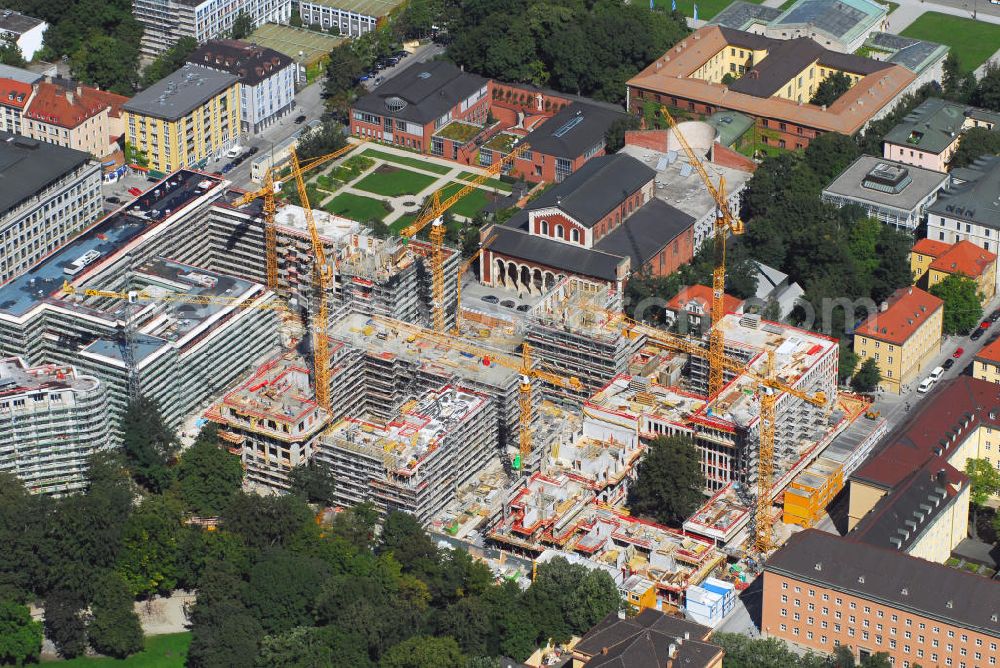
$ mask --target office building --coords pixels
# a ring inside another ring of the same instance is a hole
[[[33,60],[37,52],[42,48],[44,34],[49,26],[45,21],[22,14],[13,10],[0,8],[0,38],[10,39],[17,45],[23,57],[27,61]]]
[[[350,127],[353,135],[451,159],[459,159],[460,150],[469,150],[469,144],[484,130],[489,108],[488,79],[461,70],[448,61],[431,61],[411,65],[352,104]]]
[[[88,485],[87,474],[88,457],[110,445],[110,428],[106,405],[106,387],[95,377],[78,373],[72,366],[52,365],[31,368],[21,358],[0,359],[0,471],[14,475],[33,493],[64,494],[84,489]]]
[[[843,646],[849,646],[855,658],[862,660],[884,651],[895,666],[947,666],[972,668],[996,665],[1000,633],[1000,584],[989,579],[884,548],[861,543],[812,528],[798,533],[764,563],[762,635],[777,638],[809,650],[828,654]]]
[[[832,181],[821,193],[822,199],[837,206],[858,205],[865,209],[868,215],[896,228],[913,233],[926,219],[926,211],[949,181],[946,173],[866,155],[860,157]]]
[[[299,0],[299,13],[303,24],[318,26],[324,31],[329,31],[333,28],[337,28],[341,36],[356,37],[373,30],[393,11],[402,4],[404,0]]]
[[[971,242],[964,240],[954,244],[948,244],[930,239],[920,239],[914,244],[910,254],[914,284],[924,289],[929,289],[949,276],[954,275],[975,281],[981,302],[985,305],[991,301],[996,292],[996,254],[982,249]]]
[[[196,49],[188,58],[188,62],[236,75],[240,83],[240,100],[241,128],[244,133],[256,134],[291,112],[294,106],[296,64],[293,59],[277,51],[245,42],[227,39],[210,41]]]
[[[231,33],[236,17],[242,13],[250,16],[255,27],[268,23],[287,23],[291,16],[291,0],[133,0],[133,14],[143,27],[141,50],[144,55],[156,56],[170,48],[182,37],[193,37],[200,43],[227,36]]]
[[[239,142],[241,122],[240,86],[236,76],[200,65],[189,63],[137,95],[124,105],[126,128],[126,141],[147,157],[150,169],[166,174],[181,167],[204,167],[210,158],[218,158],[230,147]]]
[[[628,110],[639,114],[646,103],[667,105],[694,115],[709,116],[721,110],[739,112],[755,119],[755,130],[761,143],[778,148],[803,148],[815,137],[825,132],[856,133],[872,120],[890,111],[899,96],[909,90],[917,75],[902,66],[829,50],[809,37],[780,40],[718,26],[706,26],[684,39],[627,82]],[[851,88],[828,107],[809,104],[819,84],[837,72],[850,78]]]
[[[23,273],[40,259],[54,251],[80,230],[89,225],[102,213],[101,186],[101,169],[99,163],[92,161],[89,154],[0,131],[0,285]]]
[[[956,183],[948,190],[941,192],[938,199],[928,210],[927,238],[951,244],[966,240],[991,253],[996,253],[1000,244],[1000,212],[996,205],[996,197],[1000,189],[1000,156],[986,156],[979,159],[967,168],[957,170],[953,177]]]
[[[1000,113],[986,110],[937,98],[929,98],[919,105],[884,136],[883,156],[888,159],[940,172],[948,171],[948,165],[962,138],[963,130],[975,127],[994,129],[1000,121]]]
[[[940,350],[943,321],[943,301],[918,287],[900,288],[884,302],[876,313],[872,314],[855,328],[852,348],[859,358],[859,365],[870,358],[876,360],[881,376],[879,386],[884,391],[899,394],[902,386],[918,381],[920,373]]]
[[[32,93],[23,112],[22,134],[38,140],[89,153],[103,162],[109,160],[120,148],[118,143],[124,132],[122,106],[129,101],[127,97],[83,85],[68,79],[49,77],[32,85]]]

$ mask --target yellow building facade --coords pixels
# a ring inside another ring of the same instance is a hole
[[[184,167],[204,167],[211,158],[221,157],[224,152],[239,142],[241,113],[239,84],[235,76],[196,65],[189,64],[134,98],[124,106],[125,141],[147,158],[150,169],[165,173]]]
[[[1000,340],[983,348],[973,361],[973,377],[982,380],[996,384],[1000,384]]]
[[[899,393],[902,385],[914,382],[928,363],[940,350],[943,322],[943,301],[918,288],[913,287],[897,290],[880,311],[866,319],[854,332],[853,349],[859,358],[859,365],[869,358],[875,359],[881,375],[880,387],[887,392]]]

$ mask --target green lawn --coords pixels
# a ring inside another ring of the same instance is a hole
[[[477,188],[468,194],[448,210],[456,215],[470,218],[483,209],[493,198],[493,194]],[[463,187],[463,184],[453,182],[442,189],[441,198],[443,200],[450,197]]]
[[[969,71],[976,69],[992,55],[1000,44],[1000,25],[992,24],[935,12],[926,12],[902,32],[903,36],[931,41],[949,46],[958,56],[962,70]]]
[[[388,165],[380,165],[376,170],[353,185],[353,187],[380,195],[387,196],[415,195],[435,182],[435,177]]]
[[[341,193],[330,200],[323,208],[328,212],[358,221],[363,222],[374,219],[381,220],[385,218],[388,213],[382,201],[349,193]]]
[[[417,218],[417,214],[404,214],[388,226],[394,234],[399,234],[400,231],[411,223]]]
[[[361,155],[377,158],[390,162],[417,168],[426,171],[438,174],[447,174],[452,168],[416,157],[411,158],[369,148],[364,151]]]
[[[488,179],[481,184],[481,187],[498,190],[509,194],[513,189],[511,185],[497,179]],[[478,175],[471,172],[461,172],[457,178],[464,181],[469,181],[477,177]]]
[[[52,666],[58,663],[61,668],[85,668],[91,666],[120,666],[128,668],[181,668],[185,665],[188,648],[191,642],[191,633],[179,633],[163,635],[149,636],[145,639],[145,650],[124,660],[118,660],[105,657],[96,658],[84,657],[64,661],[52,662]]]
[[[733,0],[677,0],[676,5],[678,10],[688,17],[693,17],[693,8],[696,4],[698,8],[698,19],[703,20],[707,20],[713,17],[731,4]],[[669,11],[672,5],[671,0],[655,0],[656,6],[665,9]],[[754,4],[760,4],[763,0],[747,0]]]

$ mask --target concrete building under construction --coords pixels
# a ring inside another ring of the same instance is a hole
[[[335,480],[336,503],[349,506],[370,501],[384,514],[393,510],[411,513],[424,525],[453,500],[458,489],[486,467],[495,449],[497,430],[494,402],[487,396],[462,387],[447,385],[439,389],[429,391],[386,423],[376,423],[354,418],[347,418],[338,422],[320,436],[316,445],[318,461],[328,466]]]
[[[622,310],[621,294],[606,284],[598,283],[575,277],[561,279],[531,310],[526,320],[525,342],[531,347],[532,354],[544,363],[546,367],[564,376],[577,377],[583,385],[579,391],[546,385],[546,391],[560,397],[567,397],[582,401],[607,384],[611,379],[627,370],[629,362],[642,345],[641,339],[625,336],[620,328],[608,327],[608,320]]]

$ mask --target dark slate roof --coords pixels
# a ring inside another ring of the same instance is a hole
[[[936,98],[929,98],[915,108],[885,135],[884,140],[890,143],[918,148],[922,151],[933,153],[940,153],[946,149],[954,142],[956,134],[960,132],[966,118],[966,109],[965,105]]]
[[[634,158],[623,154],[614,154],[593,158],[559,184],[547,190],[527,207],[532,210],[553,207],[557,207],[583,225],[591,227],[620,205],[627,196],[637,191],[655,177],[655,171]]]
[[[829,588],[995,637],[1000,636],[1000,583],[939,564],[833,535],[816,529],[809,529],[797,533],[765,563],[765,571],[791,577],[801,581]]]
[[[597,250],[620,256],[629,256],[631,260],[631,267],[634,272],[643,266],[673,240],[694,226],[695,221],[693,217],[656,198],[646,203],[627,218],[616,228],[595,244]]]
[[[0,9],[0,32],[8,32],[18,36],[44,23],[41,19],[35,18],[12,10]]]
[[[754,33],[746,32],[741,30],[720,26],[720,30],[727,44],[738,48],[742,48],[754,50],[760,50],[769,49],[781,43],[781,40],[773,39]]]
[[[379,115],[389,115],[395,118],[423,124],[437,119],[487,84],[487,79],[478,75],[464,72],[448,61],[431,61],[412,65],[399,74],[387,80],[353,105],[355,109]],[[393,110],[386,105],[392,99]]]
[[[187,62],[193,63],[224,71],[237,76],[244,85],[255,86],[293,63],[292,59],[286,55],[272,49],[236,40],[222,39],[208,41],[188,56]]]
[[[617,280],[617,267],[623,260],[622,256],[585,248],[572,244],[531,235],[524,231],[506,226],[497,226],[496,231],[496,239],[487,247],[491,250],[512,257],[519,258],[571,273],[611,281]]]
[[[818,60],[819,64],[833,68],[865,76],[891,67],[892,63],[880,61],[851,54],[828,50],[824,50]]]
[[[672,661],[675,667],[698,668],[709,665],[722,651],[720,647],[704,640],[712,632],[709,628],[686,620],[666,615],[656,610],[646,609],[634,618],[620,620],[615,612],[611,614],[586,633],[574,648],[574,652],[592,657],[585,665],[589,668],[661,668],[667,665],[672,644],[676,651]]]
[[[723,26],[737,30],[744,30],[751,22],[769,23],[782,14],[783,10],[777,8],[767,7],[763,5],[740,1],[732,3],[715,16],[708,24]]]
[[[884,441],[885,445],[875,452],[850,477],[886,489],[892,489],[904,481],[910,472],[923,468],[938,455],[937,450],[941,449],[941,454],[950,457],[956,444],[965,439],[969,431],[983,424],[1000,430],[1000,385],[967,376],[958,377],[940,382],[940,388],[923,402],[922,410],[912,412],[909,420],[894,434]]]
[[[0,131],[0,217],[4,214],[45,189],[68,173],[87,163],[91,159],[88,153]]]
[[[808,38],[798,38],[782,42],[770,48],[766,57],[756,64],[741,77],[730,84],[730,88],[734,91],[762,98],[769,98],[786,85],[796,75],[821,56],[825,50],[821,45]]]
[[[988,156],[977,160],[962,174],[967,176],[978,175],[977,179],[940,191],[938,199],[928,208],[928,212],[948,218],[966,221],[991,228],[1000,230],[1000,156]]]
[[[849,536],[853,540],[880,547],[906,551],[917,541],[940,514],[950,509],[952,502],[968,482],[967,477],[942,459],[936,459],[924,468],[913,473],[904,483],[880,500],[869,513],[861,519]]]
[[[525,140],[532,150],[546,155],[570,159],[575,159],[593,147],[603,142],[605,133],[615,120],[627,117],[624,110],[613,105],[591,104],[583,102],[573,102],[562,109],[554,116],[528,135]]]

